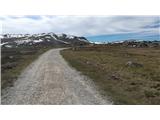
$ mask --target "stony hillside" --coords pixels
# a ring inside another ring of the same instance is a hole
[[[10,48],[14,48],[22,46],[22,47],[27,46],[57,46],[61,47],[70,46],[78,46],[85,45],[89,44],[89,41],[84,37],[79,37],[71,35],[62,34],[46,33],[42,33],[40,34],[32,34],[34,35],[26,34],[9,34],[1,35],[1,46],[4,47]]]

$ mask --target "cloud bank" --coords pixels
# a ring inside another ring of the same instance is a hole
[[[2,34],[8,33],[19,34],[32,33],[30,34],[37,33],[50,32],[59,33],[63,33],[82,36],[90,36],[103,35],[124,34],[132,33],[136,34],[149,35],[158,35],[160,31],[159,32],[160,26],[160,17],[158,16],[50,16],[35,15],[31,16],[1,16],[0,18],[0,22],[2,26]]]

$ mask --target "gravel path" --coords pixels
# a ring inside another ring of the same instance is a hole
[[[96,104],[112,104],[109,101],[101,97],[96,89],[95,85],[86,76],[82,75],[74,69],[70,67],[60,54],[60,50],[63,50],[61,49],[53,49],[48,51],[42,55],[34,62],[25,69],[22,73],[19,78],[15,83],[14,87],[10,88],[9,89],[5,91],[5,95],[3,95],[1,100],[2,104],[55,104],[89,104],[87,105]]]

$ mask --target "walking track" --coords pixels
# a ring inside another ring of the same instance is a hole
[[[63,50],[61,49],[53,49],[48,51],[42,55],[35,61],[24,70],[15,83],[14,86],[5,91],[3,95],[1,100],[2,104],[43,104],[41,105],[48,104],[54,104],[52,105],[59,104],[64,104],[62,105],[71,104],[89,104],[87,105],[96,104],[112,104],[106,98],[102,98],[97,89],[90,79],[85,76],[80,74],[79,72],[74,69],[70,67],[60,54],[60,50]]]

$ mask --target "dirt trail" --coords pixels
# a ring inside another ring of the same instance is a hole
[[[74,69],[70,67],[60,54],[60,50],[63,50],[61,49],[53,49],[48,51],[42,55],[34,62],[25,69],[22,73],[19,78],[15,83],[14,87],[12,87],[5,91],[5,93],[2,97],[2,101],[1,99],[2,104],[65,104],[98,104],[111,104],[111,102],[101,97],[95,87],[91,80],[90,80],[86,77],[78,72]]]

